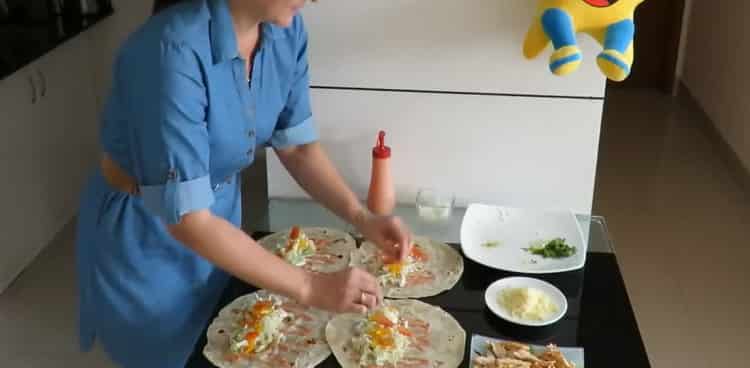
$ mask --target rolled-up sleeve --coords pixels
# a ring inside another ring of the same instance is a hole
[[[195,211],[210,208],[215,201],[209,173],[209,138],[206,121],[206,113],[208,101],[198,56],[187,46],[178,43],[162,41],[159,46],[143,51],[154,64],[141,63],[137,60],[129,60],[131,64],[127,82],[130,86],[129,107],[137,120],[132,122],[133,128],[131,138],[134,148],[134,161],[144,207],[170,224],[179,223],[183,215]]]
[[[279,115],[279,119],[270,141],[271,145],[275,148],[281,148],[310,143],[318,140],[318,134],[313,119],[310,97],[310,91],[308,53],[308,37],[301,16],[297,16],[295,20],[296,38],[296,63],[294,76],[285,107]]]

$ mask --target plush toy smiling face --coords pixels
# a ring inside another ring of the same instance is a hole
[[[586,3],[594,7],[608,7],[613,5],[619,1],[620,0],[582,0]]]

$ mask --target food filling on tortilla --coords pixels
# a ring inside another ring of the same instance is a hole
[[[427,260],[427,256],[423,249],[418,245],[414,245],[410,253],[405,261],[396,263],[384,264],[380,270],[378,278],[382,285],[387,286],[391,286],[406,287],[408,278],[409,275],[423,270],[425,261]]]
[[[410,344],[410,338],[412,334],[409,330],[408,322],[400,318],[398,310],[392,307],[384,307],[369,313],[366,320],[362,321],[357,327],[357,332],[352,342],[354,348],[360,355],[360,365],[364,366],[392,364],[394,366],[403,359]]]
[[[298,227],[295,226],[291,229],[287,243],[278,249],[279,255],[295,266],[303,266],[307,261],[307,259],[315,254],[317,249],[314,241],[308,238],[306,234]]]
[[[281,308],[281,303],[272,297],[256,301],[255,303],[245,308],[241,311],[240,316],[236,322],[236,328],[232,335],[230,342],[230,350],[234,353],[246,358],[252,357],[254,354],[265,351],[272,344],[283,340],[283,335],[281,332],[282,325],[287,318],[291,316]]]

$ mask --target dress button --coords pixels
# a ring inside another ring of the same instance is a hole
[[[254,148],[253,150],[252,148],[248,150],[247,153],[248,156],[253,156],[254,154]]]
[[[252,138],[256,135],[255,134],[254,130],[250,130],[248,133],[248,135],[251,139]]]

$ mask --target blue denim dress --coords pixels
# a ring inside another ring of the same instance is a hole
[[[175,368],[184,366],[228,279],[226,274],[170,236],[166,225],[178,223],[182,216],[192,211],[208,209],[239,227],[241,215],[239,171],[252,163],[256,149],[268,146],[279,148],[313,142],[317,139],[310,106],[306,32],[299,14],[288,29],[269,24],[261,24],[261,41],[253,60],[252,77],[248,82],[245,62],[240,58],[230,13],[225,0],[194,0],[174,6],[151,18],[128,38],[120,50],[114,68],[113,88],[108,99],[101,127],[101,148],[138,183],[140,194],[132,195],[110,188],[98,169],[92,176],[82,194],[77,244],[80,297],[80,336],[82,349],[89,350],[96,339],[116,363],[128,368]]]

